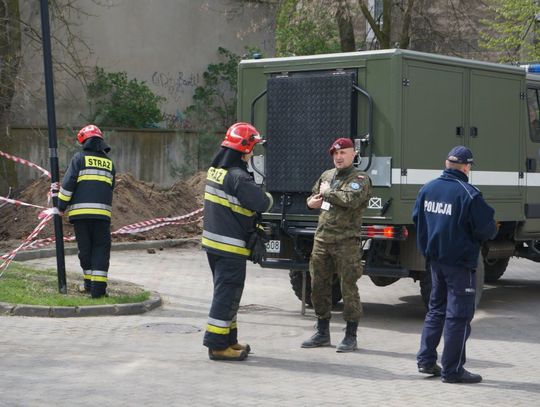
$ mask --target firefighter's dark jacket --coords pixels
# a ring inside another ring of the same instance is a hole
[[[268,210],[272,204],[271,197],[264,192],[254,181],[253,177],[247,170],[246,164],[237,159],[233,166],[228,168],[212,167],[208,170],[204,198],[204,227],[202,239],[202,246],[206,251],[226,257],[239,257],[246,258],[250,256],[251,252],[246,246],[249,235],[253,232],[256,218],[256,213]]]
[[[111,150],[101,138],[93,137],[83,143],[83,150],[74,155],[66,172],[58,196],[58,209],[68,215],[71,222],[81,219],[101,219],[110,221],[111,217],[113,190],[115,182],[115,169],[112,161],[106,154]]]
[[[494,238],[497,232],[494,216],[494,210],[485,201],[477,188],[468,183],[468,176],[461,171],[454,169],[446,169],[440,177],[426,184],[419,192],[413,211],[413,219],[417,227],[417,241],[420,252],[427,258],[449,266],[457,266],[476,269],[481,242]]]

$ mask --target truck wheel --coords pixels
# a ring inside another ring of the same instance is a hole
[[[298,270],[290,270],[289,274],[290,278],[291,285],[295,294],[298,299],[302,300],[302,271]],[[334,305],[338,304],[342,297],[339,278],[335,273],[333,277],[332,296],[332,304]],[[311,295],[311,279],[310,274],[308,271],[306,274],[306,305],[312,306]]]
[[[485,278],[484,279],[485,283],[495,283],[498,279],[502,277],[508,265],[510,258],[503,258],[499,259],[492,259],[494,260],[484,259]]]
[[[399,280],[401,278],[397,277],[398,278],[390,277],[370,276],[371,281],[377,286],[380,287],[384,287],[392,284]]]

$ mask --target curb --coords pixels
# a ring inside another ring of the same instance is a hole
[[[188,243],[200,242],[200,236],[192,238],[158,240],[154,240],[135,242],[118,242],[112,243],[111,251],[131,250],[166,247],[168,248],[182,246]],[[39,249],[22,251],[17,254],[14,260],[19,261],[33,260],[36,259],[52,257],[56,256],[56,248],[47,248],[45,249]],[[70,255],[77,254],[78,250],[76,245],[64,246],[64,255]]]
[[[55,318],[130,315],[142,314],[157,308],[163,304],[161,297],[157,292],[151,292],[150,299],[139,303],[115,304],[66,307],[67,306],[45,306],[21,304],[11,304],[0,301],[0,316],[50,317]],[[111,249],[113,251],[145,249],[153,248],[176,247],[200,241],[200,236],[192,238],[160,240],[155,240],[136,242],[121,242],[113,243]],[[56,256],[56,248],[48,248],[46,249],[40,249],[24,251],[17,254],[16,261],[24,261]],[[64,247],[64,254],[71,255],[77,253],[77,246]]]
[[[128,315],[142,314],[152,310],[162,305],[162,300],[160,295],[156,292],[151,292],[150,298],[143,302],[137,303],[117,304],[113,304],[89,306],[75,306],[71,307],[65,306],[46,306],[19,304],[12,304],[0,302],[0,315],[9,316],[44,317],[62,318],[69,317],[111,316]]]

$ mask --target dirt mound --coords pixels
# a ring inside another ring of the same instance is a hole
[[[170,188],[162,188],[150,183],[137,180],[129,174],[117,174],[113,200],[113,211],[111,229],[114,231],[124,226],[151,219],[184,215],[202,207],[205,173],[199,173],[187,180],[179,180]],[[26,238],[39,223],[37,216],[41,209],[25,207],[8,204],[0,208],[0,212],[2,220],[0,224],[0,241],[17,241]],[[201,233],[202,221],[185,225],[167,226],[135,234],[113,236],[113,240],[118,241],[168,239],[184,238],[197,236]],[[24,202],[47,207],[47,194],[50,188],[50,180],[42,177],[31,184],[20,193],[12,198]],[[54,229],[51,221],[44,230],[39,234],[38,238],[42,238],[54,236]],[[73,227],[64,218],[64,236],[73,236]]]

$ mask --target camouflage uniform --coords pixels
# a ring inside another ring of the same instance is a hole
[[[331,188],[323,194],[324,202],[328,203],[321,208],[313,249],[310,261],[310,271],[312,282],[312,300],[316,315],[320,319],[331,319],[331,302],[332,280],[334,272],[339,274],[344,305],[343,317],[345,321],[357,322],[362,315],[362,308],[358,291],[357,280],[362,275],[360,234],[362,222],[362,215],[371,194],[371,182],[368,175],[352,166],[341,170],[333,169],[324,172],[314,186],[312,192],[313,196],[318,194],[321,183],[327,180],[330,184]],[[330,203],[330,207],[326,210],[322,208]]]

